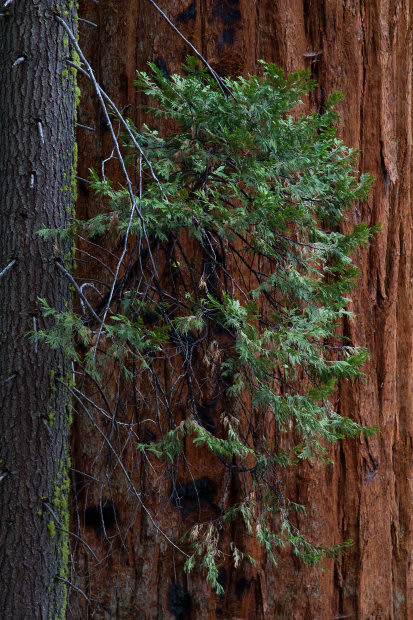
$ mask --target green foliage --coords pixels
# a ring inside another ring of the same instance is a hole
[[[375,432],[336,412],[329,400],[339,381],[358,378],[368,353],[340,336],[338,328],[347,311],[348,295],[358,275],[350,256],[358,247],[366,244],[374,231],[363,224],[353,227],[344,219],[347,211],[367,197],[372,178],[355,171],[357,153],[336,137],[334,105],[341,101],[341,93],[331,95],[321,112],[300,113],[301,100],[315,85],[302,70],[286,77],[275,65],[262,63],[262,75],[223,80],[229,92],[225,96],[213,78],[189,58],[185,76],[174,75],[169,80],[151,63],[152,76],[140,71],[137,83],[152,103],[146,108],[154,118],[169,119],[169,134],[145,126],[139,131],[129,119],[124,139],[127,162],[141,174],[137,196],[92,172],[92,185],[108,209],[85,222],[74,221],[68,235],[81,234],[91,240],[124,240],[134,234],[141,258],[129,260],[106,307],[101,303],[96,310],[105,320],[99,328],[99,337],[109,344],[102,355],[117,360],[129,382],[148,380],[154,393],[161,440],[137,444],[142,454],[165,462],[166,472],[182,455],[185,437],[207,450],[234,476],[241,472],[246,480],[244,501],[230,507],[224,497],[219,518],[210,524],[196,526],[189,536],[194,550],[185,567],[190,571],[198,561],[206,569],[208,581],[221,593],[218,575],[220,557],[218,520],[221,525],[238,518],[249,536],[255,536],[274,563],[277,549],[288,542],[296,554],[309,564],[340,553],[348,543],[326,548],[311,545],[293,525],[295,512],[303,508],[284,498],[277,470],[308,458],[331,462],[329,445],[341,439]],[[40,336],[52,346],[63,345],[75,360],[80,361],[73,344],[74,336],[90,349],[92,316],[56,312],[43,301],[45,313],[55,318],[55,326]],[[210,374],[220,385],[217,395],[222,411],[219,430],[207,425],[199,415],[203,386]],[[170,388],[160,369],[167,359],[179,376]],[[280,432],[288,433],[294,444],[288,449],[278,446]],[[264,421],[272,418],[276,436],[265,437]],[[183,239],[192,242],[195,258],[186,256]],[[234,563],[251,559],[233,547]],[[89,372],[98,380],[89,351]],[[180,408],[188,411],[178,422],[175,413]],[[164,252],[166,267],[161,271],[159,257]]]
[[[39,298],[44,317],[52,317],[54,321],[54,325],[46,330],[41,330],[36,333],[36,337],[47,344],[53,349],[62,349],[70,360],[80,361],[79,355],[76,349],[76,343],[75,338],[84,346],[89,344],[91,333],[87,326],[84,325],[80,316],[76,315],[73,311],[66,311],[60,312],[49,306],[45,299]]]

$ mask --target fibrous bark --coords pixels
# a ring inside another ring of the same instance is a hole
[[[339,133],[348,145],[361,149],[359,168],[377,177],[368,203],[355,205],[348,226],[364,221],[383,226],[368,249],[359,252],[360,279],[351,307],[356,316],[343,322],[343,333],[354,344],[368,347],[371,357],[364,380],[339,386],[338,405],[341,414],[355,418],[360,424],[380,427],[380,433],[373,438],[347,441],[332,451],[335,466],[304,465],[284,475],[286,496],[307,506],[307,515],[300,518],[300,528],[316,544],[332,544],[351,537],[355,544],[340,561],[325,563],[329,571],[304,569],[286,551],[274,569],[261,554],[259,568],[243,575],[226,565],[222,577],[226,594],[221,598],[211,593],[200,574],[185,576],[180,558],[157,537],[138,507],[123,549],[113,533],[104,541],[89,525],[82,533],[106,558],[92,576],[78,546],[78,560],[83,572],[79,583],[96,602],[93,607],[96,617],[237,618],[411,618],[412,575],[409,561],[412,545],[411,499],[412,391],[412,296],[411,289],[412,221],[410,201],[411,175],[411,147],[412,7],[410,2],[360,1],[304,2],[196,1],[185,4],[170,1],[161,7],[222,76],[257,72],[259,58],[275,62],[288,71],[307,67],[319,85],[307,104],[321,110],[328,93],[338,88],[347,95],[340,111]],[[189,50],[148,1],[82,6],[84,16],[97,23],[98,29],[82,28],[81,41],[105,89],[122,106],[131,105],[130,113],[139,124],[142,116],[134,107],[139,101],[134,92],[135,67],[142,68],[151,59],[166,73],[177,71]],[[95,101],[85,83],[80,121],[95,127],[93,134],[82,131],[79,136],[83,177],[91,163],[96,167],[112,148]],[[87,434],[91,442],[84,442],[86,422],[78,419],[74,436],[76,469],[99,477],[103,464],[94,462],[93,428]],[[99,495],[85,477],[77,479],[76,490],[81,512],[99,504]],[[132,516],[119,471],[111,489],[119,519]],[[168,505],[169,534],[177,536],[188,526],[188,519]],[[98,207],[82,183],[79,214],[94,214]],[[197,458],[192,450],[189,456],[200,479],[205,473],[204,453]],[[221,472],[208,465],[208,476],[219,484]],[[78,596],[74,592],[72,614],[79,618]]]
[[[3,4],[0,19],[0,113],[1,123],[0,144],[0,410],[1,459],[0,464],[0,609],[2,618],[59,618],[65,616],[68,549],[66,531],[68,526],[67,512],[70,406],[66,389],[61,382],[68,380],[69,361],[61,350],[53,350],[35,335],[51,323],[43,317],[39,297],[61,311],[69,309],[70,295],[68,279],[56,268],[56,261],[66,261],[66,248],[54,240],[43,240],[37,230],[64,228],[70,215],[74,200],[72,177],[74,172],[75,80],[66,61],[71,51],[63,30],[54,17],[58,10],[72,26],[75,9],[72,2],[62,2],[58,8],[53,1],[40,1],[36,4],[17,1]]]

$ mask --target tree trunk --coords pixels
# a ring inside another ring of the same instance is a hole
[[[65,61],[71,52],[63,30],[54,17],[55,2],[41,0],[36,4],[16,0],[3,4],[0,20],[0,111],[1,125],[0,144],[0,395],[1,477],[0,508],[0,614],[2,618],[41,619],[64,618],[66,609],[68,548],[67,540],[68,518],[67,506],[68,486],[70,405],[66,389],[61,382],[71,379],[71,366],[63,351],[50,349],[36,334],[51,323],[43,316],[39,298],[45,298],[49,305],[63,311],[70,307],[69,281],[56,266],[56,260],[70,265],[70,254],[65,255],[67,249],[54,239],[45,241],[36,233],[40,229],[65,228],[75,200],[71,179],[74,174],[75,75]],[[75,8],[71,1],[60,3],[60,14],[74,27]]]
[[[412,221],[410,203],[411,161],[412,6],[407,2],[330,1],[324,2],[222,0],[181,3],[170,0],[161,7],[222,76],[257,72],[259,58],[275,62],[288,71],[307,67],[319,85],[308,104],[321,110],[328,93],[339,88],[347,96],[340,108],[339,134],[349,146],[361,149],[359,168],[377,177],[368,203],[355,205],[347,227],[365,220],[372,225],[382,222],[382,229],[368,249],[359,252],[360,279],[351,307],[357,317],[345,320],[342,331],[354,345],[367,346],[372,358],[365,366],[365,379],[339,386],[338,410],[364,425],[380,426],[380,434],[370,439],[348,440],[331,451],[335,466],[303,465],[285,474],[286,496],[307,506],[307,515],[300,518],[300,527],[314,544],[328,545],[350,538],[355,542],[340,561],[324,563],[329,570],[303,568],[286,549],[275,569],[256,548],[251,551],[259,560],[259,568],[242,573],[225,564],[221,577],[226,592],[222,598],[210,592],[202,574],[184,575],[182,560],[155,532],[136,502],[133,506],[121,472],[110,464],[111,482],[101,479],[108,470],[108,454],[96,458],[101,441],[83,415],[77,415],[73,440],[75,469],[87,475],[76,474],[74,491],[82,535],[100,556],[96,567],[80,544],[75,551],[75,565],[79,575],[76,583],[87,592],[95,618],[278,618],[293,619],[347,617],[363,619],[412,618],[412,576],[409,561],[412,545],[411,503],[412,389],[412,296],[411,289]],[[131,105],[127,113],[139,123],[143,114],[134,107],[141,100],[134,94],[135,67],[144,68],[147,60],[155,61],[162,70],[171,73],[178,70],[189,49],[147,0],[83,5],[81,14],[98,25],[97,29],[82,24],[80,40],[104,88],[121,107]],[[84,82],[80,122],[96,127],[94,134],[79,129],[80,176],[86,177],[89,166],[98,167],[111,148],[108,134],[89,88]],[[84,516],[109,497],[115,503],[118,524],[104,536]],[[168,504],[162,522],[175,541],[191,523]],[[222,471],[191,451],[190,457],[199,477],[207,474],[219,486]],[[81,182],[78,212],[83,217],[94,214],[100,205],[89,194],[87,184]],[[72,618],[85,617],[84,599],[72,591]],[[141,478],[141,467],[129,453],[128,462],[136,482]],[[131,395],[124,394],[124,420],[133,406]],[[99,267],[80,272],[97,275]],[[96,486],[90,476],[100,481]]]

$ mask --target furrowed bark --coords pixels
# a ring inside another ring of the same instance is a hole
[[[47,0],[40,0],[35,4],[17,0],[3,4],[0,20],[0,144],[0,354],[0,435],[1,439],[0,484],[0,613],[3,618],[30,618],[53,619],[65,617],[67,596],[68,530],[67,500],[68,496],[69,436],[71,409],[66,388],[59,382],[71,379],[71,362],[60,349],[53,350],[35,335],[52,322],[43,316],[39,298],[45,298],[49,305],[63,311],[70,309],[71,298],[68,279],[56,268],[56,260],[71,264],[71,249],[54,240],[43,240],[36,232],[44,228],[64,228],[72,214],[74,200],[75,150],[75,73],[65,61],[71,56],[71,47],[63,30],[54,17],[58,13],[75,29],[76,8],[72,0],[57,3]]]
[[[366,220],[371,226],[381,221],[382,229],[369,248],[359,252],[356,261],[360,268],[360,278],[351,307],[357,317],[345,320],[342,333],[354,344],[368,347],[372,359],[365,366],[366,379],[340,385],[338,400],[339,411],[365,425],[380,426],[381,433],[372,438],[344,442],[331,451],[335,466],[302,465],[283,474],[286,496],[307,506],[307,513],[298,524],[313,543],[327,545],[351,538],[355,543],[341,560],[325,562],[328,571],[304,568],[285,550],[277,567],[271,567],[257,549],[248,549],[261,560],[257,570],[244,575],[225,565],[225,595],[221,598],[211,593],[201,574],[186,576],[182,569],[183,561],[158,538],[138,508],[124,545],[110,536],[106,541],[81,522],[84,537],[103,557],[98,568],[88,569],[86,553],[79,544],[75,556],[81,573],[77,582],[94,600],[90,608],[98,618],[122,617],[163,618],[281,618],[290,619],[348,617],[361,619],[412,618],[412,571],[409,557],[412,547],[412,400],[413,388],[411,260],[412,253],[411,156],[412,2],[372,2],[366,0],[317,2],[224,0],[176,2],[170,0],[161,7],[222,76],[257,72],[259,58],[275,62],[288,71],[307,67],[319,85],[308,104],[322,110],[327,94],[339,88],[347,97],[338,109],[341,116],[339,134],[349,146],[361,149],[359,168],[377,177],[368,203],[354,206],[347,226]],[[81,41],[105,90],[122,106],[131,105],[130,114],[139,123],[141,117],[134,107],[139,101],[134,92],[135,67],[143,68],[150,59],[168,73],[177,71],[189,50],[146,0],[112,3],[84,3],[81,14],[98,25],[98,29],[82,26]],[[89,87],[85,82],[80,121],[95,128],[93,133],[79,129],[82,178],[92,163],[97,169],[112,147]],[[98,476],[103,464],[93,460],[100,443],[85,420],[79,416],[74,433],[75,469]],[[120,523],[126,523],[132,513],[121,473],[114,475],[111,492],[116,499]],[[99,493],[86,477],[76,477],[79,514],[99,501]],[[78,210],[80,216],[93,215],[99,207],[88,191],[87,184],[81,183]],[[178,536],[189,522],[168,505],[167,511],[168,533]],[[73,591],[72,618],[83,617],[85,600]],[[204,453],[196,457],[192,449],[189,455],[199,476],[205,475]],[[208,467],[208,475],[219,485],[222,475],[221,468]],[[133,461],[134,479],[140,481],[140,465]],[[133,405],[124,397],[125,410]],[[99,274],[96,264],[89,273]],[[190,257],[191,245],[184,247]]]

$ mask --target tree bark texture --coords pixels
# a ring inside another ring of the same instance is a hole
[[[69,309],[70,295],[68,279],[56,267],[56,261],[65,261],[65,249],[55,240],[44,240],[36,233],[40,228],[64,228],[73,209],[74,195],[71,180],[74,167],[75,107],[75,77],[65,61],[72,51],[63,30],[54,17],[57,10],[75,28],[73,2],[62,2],[58,8],[53,1],[40,0],[36,4],[15,0],[1,8],[0,27],[0,280],[0,433],[1,440],[0,485],[0,618],[45,619],[64,618],[66,609],[68,548],[66,531],[68,527],[67,507],[68,483],[70,404],[67,391],[60,382],[71,369],[63,353],[42,343],[35,333],[50,325],[50,319],[43,318],[39,297],[61,311]]]
[[[333,466],[305,465],[285,473],[286,496],[307,506],[307,515],[300,518],[299,526],[314,544],[329,545],[350,538],[355,542],[342,559],[324,563],[328,570],[303,568],[286,550],[275,569],[258,549],[249,549],[259,560],[258,568],[244,573],[226,566],[221,578],[226,590],[222,598],[212,593],[199,574],[186,576],[182,569],[183,561],[154,531],[138,506],[132,511],[121,472],[114,467],[110,491],[120,523],[126,519],[131,523],[123,546],[114,532],[103,538],[80,518],[81,534],[99,554],[100,564],[91,566],[81,545],[74,551],[79,584],[94,602],[90,606],[95,618],[265,618],[306,619],[351,618],[375,620],[412,618],[412,396],[413,392],[412,343],[413,304],[412,293],[411,135],[412,37],[413,3],[406,0],[332,0],[327,2],[311,0],[196,0],[185,3],[168,0],[161,7],[221,76],[253,73],[258,70],[258,59],[275,62],[287,71],[307,67],[319,85],[308,101],[309,107],[321,109],[328,94],[338,88],[347,96],[338,109],[341,116],[338,133],[348,145],[360,149],[359,168],[376,176],[372,194],[366,204],[357,204],[348,216],[348,226],[364,221],[383,226],[369,248],[357,253],[360,276],[351,307],[356,316],[345,321],[342,328],[353,344],[368,347],[371,357],[365,368],[365,378],[352,384],[345,382],[340,387],[337,400],[340,413],[368,426],[380,426],[380,434],[368,439],[348,440],[332,449]],[[81,24],[80,41],[103,87],[139,124],[143,115],[136,107],[141,101],[134,88],[135,70],[152,60],[167,73],[177,72],[189,49],[147,0],[95,4],[83,1],[81,15],[97,24],[97,28]],[[95,128],[94,134],[79,128],[80,176],[86,177],[89,166],[98,168],[111,149],[108,133],[89,86],[83,82],[80,122]],[[91,426],[79,415],[76,420],[73,438],[75,468],[99,479],[103,461],[95,458],[98,442]],[[108,485],[94,487],[89,477],[78,475],[74,484],[78,514],[105,499]],[[161,519],[172,539],[193,523],[169,504]],[[95,214],[100,205],[90,195],[86,184],[81,182],[78,212],[82,217]],[[199,476],[207,474],[219,484],[222,471],[190,452]],[[80,594],[72,592],[71,617],[80,618],[85,612]],[[137,480],[142,472],[129,455],[129,465]],[[87,273],[100,273],[96,264]]]

